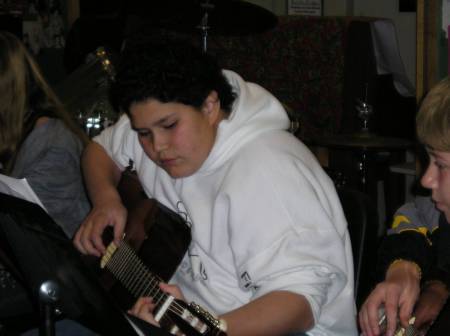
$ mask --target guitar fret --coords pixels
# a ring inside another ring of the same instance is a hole
[[[122,244],[123,248],[122,250],[124,254],[124,261],[126,264],[128,269],[127,274],[127,280],[128,286],[131,292],[137,297],[140,295],[136,292],[135,287],[136,283],[138,283],[139,279],[137,275],[130,271],[131,267],[135,268],[137,265],[136,266],[136,261],[132,252],[129,248],[127,244],[123,243]]]
[[[114,261],[115,262],[111,265],[114,266],[114,272],[121,283],[129,290],[130,290],[130,284],[128,278],[131,272],[130,271],[130,266],[128,262],[127,261],[127,256],[123,254],[126,252],[122,247],[123,244],[120,244],[119,248],[113,256]]]
[[[148,274],[149,278],[148,279],[151,284],[152,284],[151,291],[151,295],[153,298],[154,303],[157,305],[159,305],[163,299],[169,295],[165,293],[160,289],[159,284],[160,281],[157,281],[154,276],[153,277],[151,273]]]
[[[118,258],[114,256],[110,260],[106,265],[106,268],[112,272],[119,281],[123,283],[122,278],[122,273],[120,269],[121,264],[119,258]]]
[[[147,296],[156,297],[156,296],[160,290],[159,285],[160,279],[156,279],[158,278],[150,272],[134,252],[129,245],[124,243],[125,249],[129,251],[131,255],[132,260],[133,268],[137,273],[139,273],[138,277],[140,280],[140,286],[137,290],[139,296]],[[150,286],[150,293],[148,290]]]
[[[127,284],[126,277],[126,271],[127,265],[125,261],[122,256],[123,255],[122,244],[122,242],[119,246],[118,250],[114,253],[113,258],[115,257],[116,263],[116,270],[118,277],[118,278],[122,283]]]
[[[151,296],[151,288],[149,292],[149,287],[152,287],[152,283],[149,281],[147,281],[144,286],[143,291],[143,296]]]
[[[151,274],[147,274],[147,281],[150,287],[150,291],[149,292],[147,291],[145,296],[149,296],[153,298],[154,303],[158,306],[167,294],[161,291],[159,287],[159,282],[158,282],[154,279],[153,279]]]
[[[131,256],[133,261],[134,268],[136,271],[136,277],[135,282],[133,288],[134,293],[139,297],[139,296],[143,296],[143,292],[142,289],[144,285],[145,273],[144,265],[142,263],[138,258],[136,255],[132,254]],[[127,246],[127,247],[130,251],[131,254],[132,252],[131,247]]]
[[[113,254],[106,266],[120,281],[121,277],[120,266],[121,266],[120,262],[120,258],[118,258],[118,254],[117,253]]]
[[[148,281],[151,286],[150,293],[153,298],[154,296],[157,301],[158,299],[158,294],[162,292],[159,287],[159,281],[156,281],[152,275],[150,274],[148,274]]]
[[[144,292],[143,290],[144,296],[151,296],[151,297],[155,296],[153,293],[154,290],[157,285],[155,281],[150,277],[152,276],[147,274],[147,280],[146,282]]]
[[[134,252],[129,245],[122,241],[117,251],[112,256],[106,266],[111,271],[115,274],[118,279],[136,298],[142,296],[151,296],[156,304],[159,304],[166,294],[160,290],[159,285],[160,279],[156,280],[154,275],[146,269],[146,267]],[[150,287],[150,292],[147,291]]]
[[[122,241],[121,246],[126,248],[119,249],[122,253],[123,262],[125,265],[125,276],[124,281],[126,281],[128,287],[131,292],[137,297],[137,296],[134,290],[134,286],[136,281],[136,277],[133,270],[134,270],[135,264],[135,263],[132,257],[133,257],[133,253],[127,248],[129,246]]]
[[[138,293],[139,291],[139,296],[142,296],[145,292],[144,290],[146,286],[146,280],[147,270],[145,269],[145,265],[140,261],[138,259],[139,267],[137,272],[139,273],[139,286],[137,289]]]
[[[126,261],[126,258],[124,258],[121,256],[122,258],[119,259],[120,263],[119,264],[120,279],[126,286],[128,289],[130,284],[129,281],[129,277],[130,273],[128,271],[128,265]]]

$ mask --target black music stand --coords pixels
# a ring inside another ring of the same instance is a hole
[[[24,286],[29,290],[35,304],[39,307],[39,291],[41,284],[47,281],[54,281],[60,286],[60,297],[56,308],[62,312],[64,317],[77,321],[101,335],[111,335],[134,336],[138,334],[106,291],[100,284],[94,270],[90,268],[60,228],[40,206],[21,199],[0,193],[0,245],[6,254],[17,267],[20,277],[25,281]],[[158,328],[145,324],[146,329],[142,334],[153,336],[163,336],[170,335]]]

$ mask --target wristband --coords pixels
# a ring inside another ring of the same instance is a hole
[[[414,265],[415,268],[417,272],[419,280],[420,281],[422,277],[422,271],[420,267],[416,262],[409,260],[398,258],[400,259],[395,259],[395,260],[391,262],[387,269],[386,273],[388,272],[391,267],[401,262],[408,262]]]

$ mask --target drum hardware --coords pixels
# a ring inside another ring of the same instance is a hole
[[[56,305],[59,301],[60,297],[60,287],[55,281],[49,280],[42,283],[39,289],[39,296],[41,315],[41,326],[39,332],[40,336],[55,336],[55,316],[59,314],[59,310],[56,309]]]
[[[233,0],[185,0],[168,3],[159,3],[140,1],[130,1],[125,9],[125,14],[134,17],[134,21],[139,21],[137,25],[137,30],[144,27],[160,29],[186,34],[195,35],[200,32],[202,49],[205,53],[208,48],[208,40],[210,33],[216,35],[233,36],[237,36],[257,33],[261,33],[275,27],[278,21],[276,15],[264,8],[254,4],[245,1]],[[124,35],[132,35],[134,32],[128,32]]]
[[[360,99],[357,99],[356,109],[358,112],[358,117],[362,119],[363,123],[362,130],[363,132],[367,132],[369,131],[368,124],[369,119],[373,112],[373,107],[367,103],[367,102]]]
[[[209,15],[208,11],[212,10],[214,9],[214,5],[209,2],[209,0],[205,0],[207,1],[201,3],[200,6],[203,9],[204,13],[201,19],[201,20],[200,24],[196,27],[200,30],[201,34],[202,49],[206,54],[207,50],[207,45],[208,29],[210,28],[208,25],[208,19]]]

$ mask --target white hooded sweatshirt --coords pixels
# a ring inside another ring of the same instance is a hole
[[[215,143],[208,157],[199,170],[189,177],[173,179],[146,156],[138,141],[137,135],[130,127],[129,119],[125,116],[95,139],[102,146],[122,170],[132,161],[147,194],[183,216],[191,226],[192,240],[189,250],[170,282],[179,285],[186,298],[196,302],[213,312],[221,314],[237,308],[271,291],[284,290],[301,294],[309,301],[316,324],[307,335],[353,336],[357,334],[353,290],[353,267],[350,241],[345,218],[333,184],[310,151],[295,137],[286,131],[289,121],[286,113],[277,99],[259,85],[245,82],[236,73],[224,70],[225,74],[237,95],[231,115],[220,123]]]

